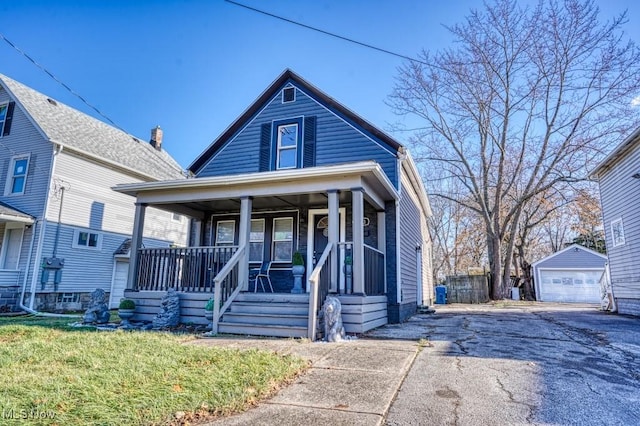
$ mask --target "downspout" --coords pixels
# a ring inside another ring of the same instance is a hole
[[[25,275],[23,286],[23,295],[19,303],[20,308],[31,314],[50,317],[73,318],[78,318],[78,315],[73,315],[46,313],[39,312],[33,308],[35,300],[35,296],[39,267],[33,265],[29,307],[25,306],[23,303],[24,294],[26,290],[26,284],[28,280],[28,269]],[[46,196],[41,222],[42,224],[36,251],[36,259],[40,258],[42,254],[42,246],[44,242],[44,238],[46,229],[46,214],[48,209],[51,184],[49,184]],[[50,168],[49,179],[53,178],[53,173],[57,156],[62,152],[63,146],[51,141],[54,145],[53,152],[53,157]],[[27,264],[27,268],[31,268],[31,260],[33,251],[31,247],[29,253],[29,259]],[[34,230],[31,245],[32,246],[35,239],[36,231],[36,225],[38,221],[34,222]]]

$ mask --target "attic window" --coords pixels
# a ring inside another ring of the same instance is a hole
[[[296,101],[295,100],[295,88],[293,87],[287,87],[283,89],[282,94],[282,103],[287,103]]]
[[[57,106],[57,102],[54,100],[50,98],[47,98],[47,100],[51,105],[56,106]]]

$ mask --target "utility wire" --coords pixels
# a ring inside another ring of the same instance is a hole
[[[397,57],[426,65],[430,65],[427,62],[388,50],[378,47],[343,36],[315,27],[305,24],[280,16],[230,0],[225,0],[226,2],[252,11],[295,25],[314,31],[351,43],[367,48],[371,49]]]
[[[105,114],[96,107],[91,104],[80,95],[59,79],[46,68],[40,64],[29,55],[13,43],[8,39],[0,32],[0,38],[1,38],[14,49],[22,55],[36,66],[47,74],[55,81],[62,86],[73,95],[82,101],[86,105],[92,109],[116,128],[121,131],[128,134],[125,130],[120,127],[112,120]]]

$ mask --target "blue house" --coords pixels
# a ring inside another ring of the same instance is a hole
[[[138,254],[132,262],[126,295],[138,301],[138,319],[149,319],[158,311],[159,299],[172,286],[181,293],[183,321],[202,322],[204,301],[215,297],[214,330],[231,333],[315,337],[318,312],[327,293],[335,294],[342,302],[346,332],[360,333],[383,324],[401,322],[432,301],[431,244],[426,224],[430,211],[427,195],[413,160],[402,145],[291,71],[286,69],[189,167],[193,179],[119,185],[114,190],[136,197],[136,215],[132,247]],[[139,234],[150,207],[191,216],[193,224],[189,249],[142,249]],[[301,287],[294,286],[292,263],[295,252],[301,253],[306,265]]]
[[[134,210],[130,197],[112,191],[110,187],[123,182],[145,182],[182,178],[181,167],[161,148],[162,134],[159,128],[153,130],[152,143],[143,141],[65,105],[10,78],[0,75],[0,177],[4,182],[0,187],[0,309],[15,310],[22,302],[27,309],[48,311],[82,309],[92,291],[100,287],[110,294],[111,306],[116,307],[125,290],[129,258],[128,251],[122,249],[131,238],[133,227],[132,217]],[[152,208],[149,222],[143,233],[145,247],[185,244],[188,232],[188,218]]]

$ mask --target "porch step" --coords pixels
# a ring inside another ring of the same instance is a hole
[[[261,336],[282,337],[307,337],[307,327],[280,326],[278,325],[263,325],[261,326],[253,324],[233,323],[221,322],[218,329],[220,333],[236,334]]]
[[[308,303],[277,303],[273,302],[267,303],[239,302],[235,300],[230,307],[230,311],[228,312],[235,313],[258,314],[273,314],[277,315],[281,314],[300,315],[308,316]]]
[[[225,323],[244,324],[254,325],[258,326],[269,325],[293,326],[304,327],[308,326],[307,315],[279,314],[281,313],[272,314],[237,312],[228,312],[223,315],[223,320]]]
[[[223,315],[219,324],[219,332],[226,333],[282,337],[306,337],[307,333],[308,320],[309,298],[307,294],[259,293],[247,293],[239,293],[227,312]]]

